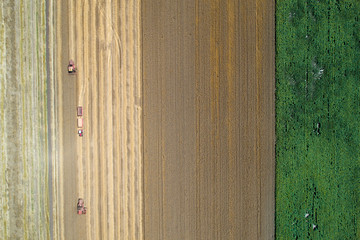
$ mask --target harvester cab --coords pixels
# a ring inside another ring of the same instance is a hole
[[[81,129],[79,131],[78,129],[78,134],[81,138],[83,135],[83,130]]]
[[[68,69],[68,73],[71,74],[76,74],[77,69],[75,65],[73,60],[70,60],[69,62]]]
[[[78,199],[77,208],[77,214],[80,215],[86,214],[87,209],[86,208],[84,202],[85,201],[81,198]]]

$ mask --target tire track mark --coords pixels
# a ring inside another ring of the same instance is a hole
[[[78,139],[80,143],[78,149],[82,149],[79,155],[80,159],[83,163],[83,169],[79,170],[84,173],[84,181],[83,185],[80,185],[83,190],[83,196],[85,200],[88,207],[92,206],[92,187],[91,180],[93,175],[91,166],[94,166],[90,163],[92,162],[90,148],[89,140],[91,135],[90,133],[91,125],[91,111],[89,111],[89,93],[90,95],[89,86],[90,78],[93,72],[89,70],[94,68],[91,64],[91,35],[86,34],[92,30],[91,26],[90,9],[90,3],[87,1],[82,1],[83,9],[83,36],[84,40],[83,63],[83,69],[84,76],[78,83],[78,106],[83,106],[84,126],[84,136]],[[91,230],[91,220],[93,217],[93,207],[91,210],[87,211],[86,224],[86,239],[92,239]]]
[[[220,107],[220,35],[220,0],[213,1],[211,1],[210,14],[211,14],[210,35],[210,93],[211,127],[210,125],[211,131],[210,135],[212,150],[210,154],[211,158],[211,187],[211,202],[213,215],[211,221],[212,226],[214,226],[211,232],[210,239],[220,239],[221,230],[220,211],[220,198],[221,177],[219,176],[221,171],[220,158]]]
[[[114,192],[113,183],[113,144],[112,139],[113,134],[112,107],[112,81],[113,73],[115,69],[113,65],[113,58],[112,54],[113,48],[113,31],[109,30],[114,28],[112,28],[112,20],[111,1],[106,1],[105,6],[106,16],[110,16],[110,20],[106,20],[106,29],[105,42],[106,46],[105,53],[106,65],[104,69],[108,68],[105,74],[105,88],[106,104],[105,109],[107,117],[105,118],[104,125],[107,126],[105,130],[106,134],[105,143],[112,143],[106,145],[106,173],[107,177],[106,181],[108,200],[107,202],[108,206],[108,228],[107,230],[109,239],[114,239],[114,205],[113,190]]]
[[[256,143],[255,141],[256,151],[255,155],[256,159],[256,176],[257,180],[256,191],[258,193],[257,200],[257,236],[260,240],[263,232],[261,231],[262,225],[262,220],[261,216],[262,212],[261,205],[262,193],[262,189],[261,162],[261,158],[262,158],[260,150],[261,135],[260,133],[262,129],[261,120],[261,103],[260,101],[262,92],[261,91],[261,81],[264,77],[260,69],[263,64],[263,59],[262,38],[258,35],[264,31],[262,28],[263,25],[262,18],[259,14],[261,10],[263,3],[260,5],[258,0],[256,0],[255,3],[256,12],[255,13],[255,20],[256,24],[255,26],[256,32],[255,39],[256,43],[255,56],[255,72],[256,80],[255,78],[256,92]]]
[[[61,60],[62,46],[62,40],[61,36],[62,26],[62,9],[60,1],[57,1],[56,10],[56,30],[57,28],[56,35],[58,36],[56,42],[56,58],[57,62],[56,66],[59,66],[56,69],[58,97],[58,122],[60,131],[58,131],[59,137],[59,149],[58,156],[59,154],[58,163],[59,172],[58,177],[58,190],[59,196],[58,207],[57,209],[59,213],[59,219],[58,223],[59,235],[61,239],[65,239],[65,235],[64,230],[65,226],[64,219],[64,210],[65,212],[64,203],[64,196],[63,192],[64,186],[63,182],[64,176],[62,160],[64,156],[63,155],[63,133],[62,129],[64,129],[63,122],[63,106],[62,101],[63,103],[62,95],[63,97],[62,73],[61,68],[62,64]]]
[[[134,96],[135,120],[134,118],[135,130],[135,159],[137,159],[136,166],[137,173],[135,175],[135,179],[137,179],[136,188],[135,186],[136,192],[135,196],[136,198],[136,203],[134,211],[137,216],[135,220],[135,238],[140,240],[144,238],[143,217],[143,175],[143,171],[142,132],[142,83],[141,74],[142,70],[141,61],[142,58],[140,45],[141,41],[141,25],[140,21],[141,9],[141,1],[134,1],[133,13],[134,15],[134,26],[132,32],[136,35],[132,37],[135,39],[134,43],[134,47],[132,51],[134,55],[134,81],[136,92],[135,90]]]
[[[91,151],[90,155],[91,159],[91,164],[92,168],[91,175],[91,199],[90,205],[92,217],[91,218],[91,239],[100,239],[100,222],[99,224],[100,216],[100,205],[98,197],[100,192],[99,187],[99,153],[97,141],[98,137],[98,131],[96,131],[98,124],[98,85],[99,73],[97,69],[99,65],[97,52],[98,46],[98,41],[97,37],[99,30],[97,8],[98,10],[98,3],[98,1],[91,2],[90,12],[91,18],[91,22],[90,26],[92,31],[90,35],[91,44],[90,45],[90,63],[92,72],[92,76],[89,80],[91,84],[89,94],[91,94],[88,107],[90,113],[91,110],[91,117],[92,121],[89,130],[90,136],[89,143]]]
[[[236,100],[237,82],[233,80],[236,79],[236,70],[233,66],[237,66],[235,59],[235,54],[233,54],[236,50],[235,40],[236,38],[235,32],[237,19],[236,18],[235,10],[237,9],[236,0],[232,0],[234,1],[229,1],[227,8],[228,33],[226,37],[228,42],[227,55],[226,74],[228,78],[228,83],[227,102],[234,103],[227,108],[228,114],[227,122],[228,140],[227,142],[228,146],[228,156],[229,160],[228,167],[229,171],[228,178],[229,205],[228,206],[228,219],[229,229],[228,238],[232,240],[236,239],[236,229],[238,228],[234,209],[236,205],[235,203],[238,198],[237,190],[236,185],[236,174],[234,170],[236,167],[236,132],[235,123],[237,119],[236,110],[238,109],[236,105]]]
[[[122,98],[121,103],[121,111],[122,133],[121,140],[122,169],[121,174],[122,172],[122,188],[121,188],[123,204],[122,209],[123,207],[123,216],[122,220],[123,226],[123,239],[129,239],[129,220],[128,197],[128,173],[129,175],[127,152],[127,145],[128,141],[126,123],[126,114],[127,100],[126,93],[127,81],[126,83],[127,75],[127,69],[125,68],[127,63],[127,50],[124,49],[121,55],[123,60],[122,59],[121,68],[122,71],[121,76],[121,94]],[[120,35],[120,43],[126,43],[126,16],[127,14],[126,1],[122,1],[120,4],[121,12],[120,17],[121,15],[121,27],[120,32],[125,34]]]
[[[275,238],[275,222],[274,220],[275,210],[275,125],[274,120],[270,122],[268,118],[275,119],[275,18],[275,5],[274,1],[256,0],[256,42],[257,46],[256,57],[256,72],[258,80],[258,124],[259,170],[260,182],[259,190],[260,194],[259,199],[259,234],[260,239]]]
[[[256,112],[256,99],[257,95],[255,66],[256,62],[255,56],[256,46],[255,42],[256,38],[255,33],[256,29],[255,22],[255,2],[250,1],[246,1],[240,4],[240,16],[243,16],[241,20],[242,22],[240,32],[240,45],[243,45],[240,50],[240,55],[246,60],[241,65],[241,70],[240,74],[241,82],[241,93],[245,94],[244,99],[240,100],[246,104],[240,106],[241,110],[240,117],[240,121],[243,122],[240,129],[240,133],[242,136],[240,140],[241,148],[240,154],[244,157],[244,161],[241,163],[244,167],[241,171],[241,184],[242,192],[246,192],[248,194],[241,196],[242,207],[241,205],[242,213],[250,220],[241,225],[241,232],[249,238],[259,239],[258,224],[258,201],[257,197],[258,177],[257,166],[258,162],[256,142],[256,123],[257,119]],[[251,211],[245,213],[245,209],[251,209]],[[251,184],[245,184],[251,180]]]
[[[128,65],[129,78],[127,79],[128,91],[127,90],[129,102],[127,115],[127,130],[129,135],[128,144],[128,161],[130,161],[129,174],[130,172],[128,182],[130,190],[129,196],[130,208],[130,224],[129,232],[130,230],[130,235],[133,239],[136,235],[135,231],[136,229],[136,219],[135,204],[137,200],[135,196],[136,192],[135,175],[136,167],[135,169],[136,161],[135,157],[134,136],[134,130],[135,132],[134,123],[134,81],[135,83],[134,74],[134,60],[133,53],[134,45],[133,38],[134,40],[133,31],[128,31],[126,35],[128,36],[126,43],[129,54],[127,59]],[[133,13],[132,8],[134,1],[129,1],[127,7],[127,25],[130,29],[134,29],[132,18]]]
[[[107,217],[108,207],[107,202],[106,171],[106,161],[107,163],[105,148],[105,137],[104,118],[106,113],[104,108],[105,100],[104,101],[105,93],[105,75],[103,70],[99,70],[99,108],[98,107],[99,114],[99,125],[97,125],[99,130],[99,161],[100,165],[99,170],[100,179],[99,183],[100,189],[100,202],[99,206],[100,210],[100,233],[101,239],[108,239],[107,229],[108,225]],[[98,66],[102,69],[105,69],[109,66],[106,66],[106,57],[104,53],[104,49],[106,48],[105,35],[106,37],[104,26],[105,22],[104,18],[100,16],[99,19],[99,33],[98,37],[100,46],[99,58],[99,62]]]
[[[57,183],[58,171],[57,158],[58,154],[57,149],[58,144],[57,139],[58,134],[56,126],[57,120],[57,110],[55,109],[57,101],[56,92],[57,88],[55,84],[55,59],[56,45],[54,39],[56,32],[55,18],[54,11],[56,3],[52,1],[46,1],[46,49],[47,53],[46,57],[47,65],[46,63],[47,79],[47,113],[49,140],[48,148],[49,152],[48,155],[49,163],[48,167],[49,175],[48,181],[49,191],[49,197],[48,201],[49,205],[49,239],[59,239],[57,223],[58,223],[57,213],[58,201],[57,203],[58,195],[57,189],[58,181]]]
[[[114,217],[114,222],[115,228],[114,235],[114,239],[121,239],[121,197],[120,193],[121,181],[121,169],[120,146],[121,146],[120,139],[120,110],[119,112],[120,104],[120,98],[119,94],[120,86],[120,71],[116,68],[120,68],[120,54],[116,54],[116,57],[114,58],[113,77],[112,81],[113,83],[113,89],[112,94],[113,102],[113,124],[114,128],[113,141],[113,156],[114,166],[113,170],[114,178],[114,205],[112,206],[115,212]],[[117,35],[119,20],[119,14],[120,10],[118,1],[113,1],[112,13],[113,17],[113,28],[117,37],[117,46],[114,47],[116,52],[120,48],[119,41],[119,36]]]
[[[75,62],[76,64],[77,59],[75,59],[75,52],[77,44],[76,45],[75,36],[75,29],[77,24],[76,13],[76,9],[74,9],[73,2],[75,1],[71,0],[69,0],[67,1],[68,11],[67,10],[69,16],[68,20],[69,36],[69,40],[68,38],[69,44],[68,55],[71,60],[72,58]]]
[[[82,104],[79,102],[81,93],[80,91],[84,83],[84,77],[86,73],[86,64],[84,64],[84,49],[86,45],[84,38],[84,30],[83,1],[79,0],[75,2],[75,10],[73,7],[76,22],[73,23],[74,29],[70,28],[71,35],[75,37],[74,41],[69,44],[75,46],[75,52],[70,53],[69,56],[75,54],[76,60],[76,65],[80,66],[81,70],[77,71],[76,78],[72,80],[76,81],[76,96],[75,98],[77,102],[76,105]],[[76,137],[76,152],[77,186],[77,196],[82,198],[86,201],[84,189],[84,170],[83,163],[82,142],[82,138]],[[76,114],[75,109],[71,109],[73,116],[75,122]],[[83,118],[83,126],[87,125],[87,121]],[[76,134],[74,129],[74,135]]]
[[[0,42],[2,43],[0,46],[0,53],[1,61],[0,76],[2,80],[0,83],[0,131],[0,140],[1,146],[4,146],[0,149],[1,167],[1,194],[1,198],[2,198],[0,211],[1,215],[1,222],[0,229],[3,235],[6,240],[9,232],[9,224],[7,224],[9,221],[9,203],[8,194],[6,190],[8,185],[7,183],[6,172],[7,163],[6,152],[6,136],[5,129],[6,129],[4,109],[5,109],[6,93],[5,89],[6,87],[6,69],[8,69],[6,58],[7,54],[6,38],[5,29],[5,17],[6,13],[4,13],[5,5],[3,0],[0,4],[0,17],[1,21],[0,28]]]

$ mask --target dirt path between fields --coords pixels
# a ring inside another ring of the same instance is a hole
[[[274,239],[275,179],[274,129],[275,119],[275,105],[274,98],[275,82],[274,71],[275,67],[274,36],[274,2],[269,0],[245,1],[162,0],[158,1],[144,0],[142,4],[143,54],[144,163],[144,199],[145,239]]]

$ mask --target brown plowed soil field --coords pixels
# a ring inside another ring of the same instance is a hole
[[[269,0],[222,1],[218,0],[180,0],[78,1],[66,0],[56,5],[56,46],[57,114],[59,133],[59,150],[58,191],[54,237],[61,239],[206,239],[274,239],[275,183],[275,156],[274,152],[275,136],[275,43],[274,2]],[[84,137],[77,136],[76,109],[80,104],[84,109]],[[76,215],[76,202],[78,197],[83,197],[88,208],[87,216]],[[76,76],[67,75],[66,68],[69,59],[74,59],[79,69]]]
[[[275,87],[274,68],[275,55],[274,50],[274,1],[266,0],[232,0],[228,1],[214,0],[210,1],[200,0],[162,0],[158,1],[144,0],[142,4],[143,93],[144,173],[145,231],[144,235],[146,239],[274,239],[274,192],[275,188],[274,131],[274,91]]]

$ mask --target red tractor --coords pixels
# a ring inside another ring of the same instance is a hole
[[[68,73],[71,74],[76,74],[77,69],[75,65],[73,60],[70,60],[69,62],[68,69]]]
[[[86,214],[86,210],[87,210],[85,206],[84,202],[85,201],[81,198],[78,199],[77,208],[77,214],[81,215]]]
[[[83,135],[83,130],[81,129],[78,130],[78,134],[81,138]]]

